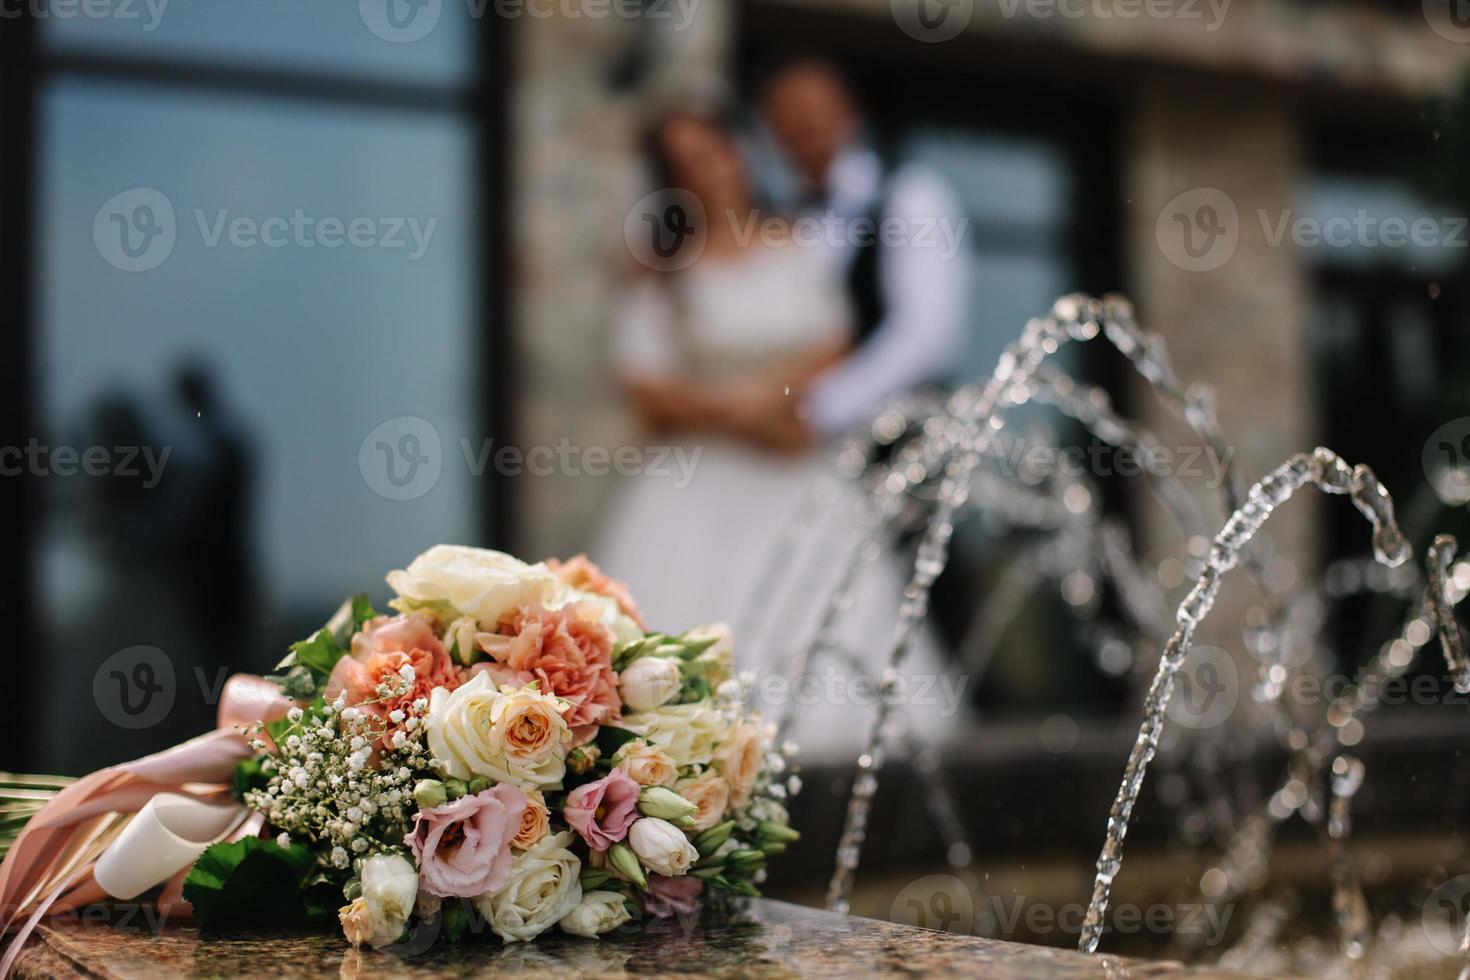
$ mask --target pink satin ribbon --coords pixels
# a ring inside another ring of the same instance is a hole
[[[229,679],[221,693],[216,730],[159,753],[92,773],[64,789],[28,822],[0,865],[0,933],[16,929],[0,962],[0,976],[8,976],[28,936],[42,918],[101,901],[108,897],[92,877],[97,855],[92,855],[47,895],[33,893],[74,855],[74,847],[98,831],[112,814],[136,814],[157,792],[173,792],[208,803],[229,802],[229,785],[237,763],[251,755],[242,728],[258,721],[272,721],[284,716],[291,705],[274,684],[257,676],[240,674]],[[164,915],[187,915],[190,909],[180,896],[187,869],[168,881],[157,903]],[[257,813],[231,835],[231,840],[258,834],[263,821]]]

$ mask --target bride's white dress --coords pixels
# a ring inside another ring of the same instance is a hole
[[[806,760],[855,758],[875,710],[874,687],[887,657],[907,568],[887,553],[867,563],[841,627],[842,642],[863,665],[858,669],[828,659],[799,688],[788,684],[798,652],[813,634],[823,603],[858,532],[854,521],[856,489],[834,480],[814,528],[788,553],[771,557],[808,493],[829,468],[823,451],[787,457],[709,435],[679,437],[679,446],[694,464],[687,486],[675,475],[624,477],[591,555],[608,573],[626,581],[652,628],[674,629],[721,620],[736,626],[737,666],[757,671],[757,701],[767,718],[779,717],[788,698],[798,704],[791,733]],[[616,314],[614,325],[614,364],[625,377],[676,377],[715,388],[849,338],[851,318],[844,295],[816,250],[789,246],[748,248],[736,259],[698,262],[670,284],[649,279],[636,286]],[[928,739],[942,738],[963,723],[966,691],[926,630],[910,653],[903,672],[912,679],[897,711]],[[759,578],[779,574],[777,590]]]

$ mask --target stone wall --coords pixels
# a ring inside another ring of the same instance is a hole
[[[634,203],[649,190],[638,153],[639,135],[658,105],[694,93],[717,91],[726,73],[725,53],[731,34],[724,0],[697,0],[692,21],[678,29],[672,21],[575,18],[523,19],[515,23],[512,116],[514,183],[512,192],[514,269],[511,281],[517,337],[518,441],[522,448],[559,445],[563,438],[580,447],[642,445],[607,368],[607,321],[634,264],[623,240],[623,220]],[[517,488],[516,548],[530,556],[574,553],[585,548],[614,480],[559,473],[553,476],[521,476]],[[637,44],[646,44],[648,69],[633,88],[618,90],[610,82]]]

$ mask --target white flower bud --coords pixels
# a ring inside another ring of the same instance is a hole
[[[679,662],[670,658],[644,657],[635,661],[621,672],[619,679],[621,701],[633,711],[649,711],[664,705],[677,696],[683,685],[683,680]]]
[[[699,855],[684,833],[669,822],[658,818],[645,817],[633,822],[626,841],[644,866],[659,874],[670,876],[684,875]]]

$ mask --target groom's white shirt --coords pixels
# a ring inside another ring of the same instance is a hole
[[[882,165],[876,154],[864,148],[848,148],[832,163],[820,217],[833,214],[846,223],[870,216],[881,193],[886,199],[879,226],[898,230],[898,243],[880,245],[879,288],[886,313],[864,343],[847,358],[817,378],[807,398],[808,420],[824,437],[834,435],[872,418],[885,397],[943,375],[957,347],[963,321],[967,283],[967,254],[961,246],[965,223],[956,197],[938,175],[918,163],[901,166],[884,184]],[[845,276],[857,252],[848,235],[824,236],[821,245],[839,275]]]

